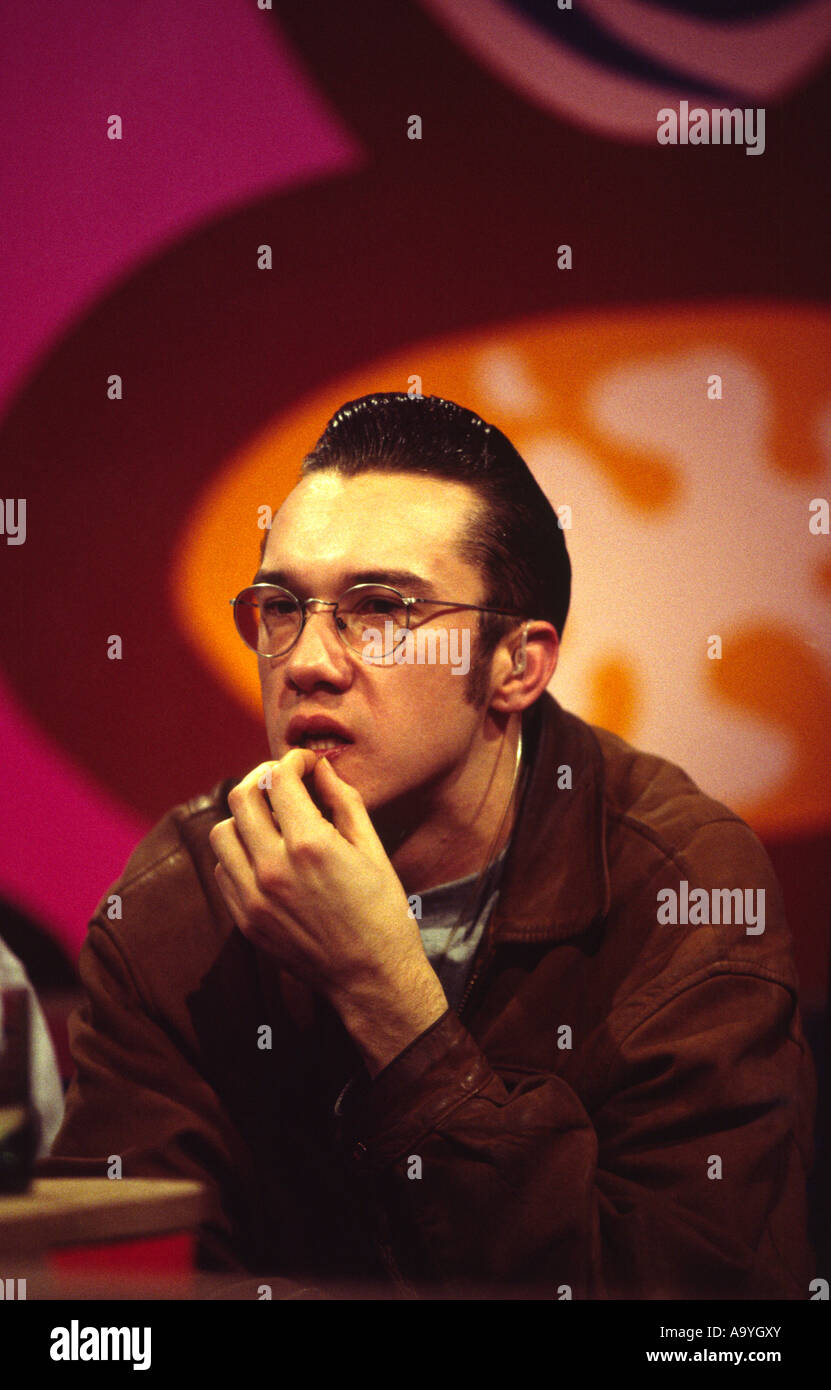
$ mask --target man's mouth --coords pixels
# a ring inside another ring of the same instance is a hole
[[[286,741],[289,747],[299,747],[322,754],[337,753],[354,742],[350,735],[332,720],[318,714],[307,716],[296,716],[290,722],[286,732]]]
[[[297,746],[299,746],[317,752],[329,752],[333,750],[347,746],[350,741],[342,738],[328,737],[304,737]]]

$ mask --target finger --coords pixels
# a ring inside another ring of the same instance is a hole
[[[276,764],[268,763],[256,767],[228,793],[228,803],[238,835],[252,861],[262,859],[273,852],[280,838],[279,827],[276,825],[268,795]]]
[[[360,793],[338,775],[331,763],[324,757],[319,760],[315,769],[315,780],[318,792],[332,812],[332,822],[337,830],[349,843],[367,849],[368,841],[377,846],[381,844]]]
[[[274,766],[268,795],[289,853],[301,843],[309,844],[324,831],[331,836],[331,827],[315,802],[303,779],[312,772],[319,757],[311,750],[295,749],[286,755]]]
[[[215,876],[229,912],[242,935],[255,946],[259,945],[270,951],[274,951],[274,938],[272,933],[264,932],[262,926],[252,919],[241,901],[233,880],[220,862],[215,867]]]
[[[220,891],[228,909],[238,928],[243,929],[246,921],[246,916],[238,896],[236,888],[232,879],[222,864],[218,862],[215,867],[215,877]]]
[[[312,777],[315,764],[320,756],[311,750],[297,748],[284,755],[279,761],[266,765],[267,786],[264,793],[268,799],[275,822],[282,833],[277,808],[277,799],[271,794],[274,790],[274,776],[283,771],[287,772],[291,778],[298,778],[301,789],[305,791],[315,807],[317,803],[313,800]]]
[[[271,761],[257,766],[229,792],[228,803],[241,838],[252,859],[260,859],[274,849],[276,836],[281,832],[271,795],[273,780],[279,769],[285,762],[301,780],[312,772],[316,756],[311,750],[295,749],[278,761]]]
[[[217,823],[210,832],[210,843],[219,863],[234,886],[238,900],[241,905],[256,891],[256,882],[252,861],[238,833],[235,821],[231,819]]]

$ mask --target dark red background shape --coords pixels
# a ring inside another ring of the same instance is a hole
[[[16,567],[20,584],[0,616],[0,642],[9,678],[37,719],[104,784],[149,818],[217,777],[248,768],[265,750],[259,723],[238,707],[182,641],[173,623],[167,591],[169,561],[184,514],[213,471],[276,412],[357,362],[445,332],[556,309],[769,296],[814,302],[826,296],[831,202],[816,197],[817,132],[826,128],[831,84],[827,72],[787,100],[769,121],[765,157],[748,158],[734,148],[673,151],[608,142],[531,108],[473,64],[416,7],[362,4],[358,29],[346,6],[285,6],[279,19],[306,62],[371,151],[371,163],[359,173],[265,199],[198,231],[123,284],[64,339],[16,400],[0,436],[10,466],[6,493],[29,498],[29,539]],[[101,386],[115,369],[128,385],[116,410]],[[105,663],[100,658],[110,632],[123,636],[125,660]],[[575,247],[572,273],[556,273],[556,246],[565,240]],[[423,141],[404,139],[406,116],[416,110],[424,120]],[[263,241],[273,245],[274,271],[259,272],[254,251]]]

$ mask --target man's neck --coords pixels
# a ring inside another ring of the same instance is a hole
[[[435,807],[411,827],[377,827],[397,874],[408,894],[420,892],[483,870],[502,850],[510,838],[517,814],[521,775],[516,763],[521,720],[512,719],[505,732],[481,760],[481,766],[473,771],[468,785],[461,780],[448,804]]]

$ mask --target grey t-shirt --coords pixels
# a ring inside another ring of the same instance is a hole
[[[458,1009],[464,994],[474,956],[498,897],[499,884],[508,846],[492,861],[482,879],[478,891],[473,893],[479,877],[478,872],[461,879],[439,885],[420,894],[420,933],[425,952],[442,985],[451,1008]]]

